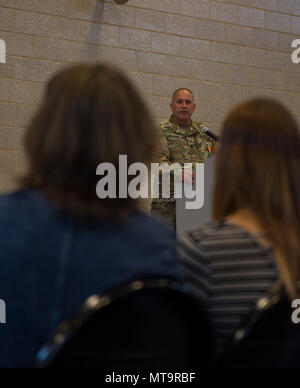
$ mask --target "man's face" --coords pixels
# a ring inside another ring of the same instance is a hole
[[[178,91],[173,100],[170,106],[174,116],[175,121],[179,124],[185,125],[189,125],[191,122],[191,118],[195,110],[196,106],[194,102],[193,96],[189,91],[185,90],[181,90],[179,91]]]

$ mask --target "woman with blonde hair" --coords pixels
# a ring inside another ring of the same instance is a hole
[[[181,258],[195,293],[206,302],[212,318],[219,352],[223,349],[244,317],[249,314],[255,304],[279,280],[290,298],[300,297],[300,182],[299,178],[300,164],[300,134],[296,121],[287,109],[275,101],[263,98],[258,98],[238,105],[228,116],[223,126],[221,145],[217,155],[216,182],[214,197],[214,214],[215,222],[189,234],[184,238],[180,247]]]

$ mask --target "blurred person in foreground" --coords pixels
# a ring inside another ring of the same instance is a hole
[[[107,65],[77,66],[60,72],[49,82],[44,100],[26,133],[25,148],[29,161],[29,171],[23,180],[23,188],[16,192],[0,196],[0,298],[6,302],[7,312],[7,324],[0,326],[0,367],[26,367],[32,365],[37,351],[58,324],[77,310],[87,297],[111,287],[137,279],[164,277],[181,281],[181,274],[176,260],[175,237],[167,226],[138,210],[138,201],[131,199],[99,199],[96,194],[96,186],[99,178],[96,174],[96,167],[101,163],[112,163],[118,172],[119,155],[128,155],[128,164],[139,162],[147,164],[151,159],[157,143],[156,131],[148,110],[132,85],[121,72]]]
[[[295,120],[287,109],[275,101],[264,99],[254,99],[239,106],[230,113],[223,126],[221,146],[217,155],[216,185],[214,196],[214,214],[215,222],[190,233],[183,238],[179,248],[181,260],[190,280],[193,291],[205,302],[211,316],[216,336],[217,352],[221,352],[245,316],[249,314],[257,301],[267,293],[278,281],[282,283],[287,294],[292,298],[300,296],[300,182],[299,178],[300,160],[300,133]]]

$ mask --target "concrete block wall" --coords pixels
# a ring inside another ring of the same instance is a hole
[[[118,6],[111,0],[0,0],[0,38],[6,43],[6,64],[0,64],[0,192],[15,187],[14,178],[25,169],[25,160],[22,149],[22,139],[27,123],[38,105],[46,82],[56,70],[68,64],[103,60],[110,61],[124,69],[136,84],[151,108],[154,116],[158,122],[169,116],[170,95],[177,87],[188,87],[194,91],[198,105],[195,117],[203,122],[214,131],[219,132],[224,116],[234,104],[252,96],[265,95],[278,98],[291,108],[300,120],[300,65],[293,64],[291,58],[292,51],[291,44],[294,39],[300,38],[300,0],[129,0],[126,6]]]

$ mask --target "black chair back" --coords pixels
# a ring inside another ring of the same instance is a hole
[[[283,291],[278,288],[274,288],[267,296],[259,301],[254,312],[247,318],[236,332],[232,342],[225,351],[221,358],[219,366],[227,368],[300,368],[300,362],[299,352],[300,344],[300,325],[293,324],[292,317],[292,303]]]
[[[203,308],[195,298],[183,290],[182,285],[165,279],[137,281],[128,285],[116,288],[106,293],[90,297],[75,316],[71,319],[62,323],[45,346],[39,351],[37,367],[58,368],[147,368],[189,368],[210,367],[212,360],[212,339],[210,323]]]

